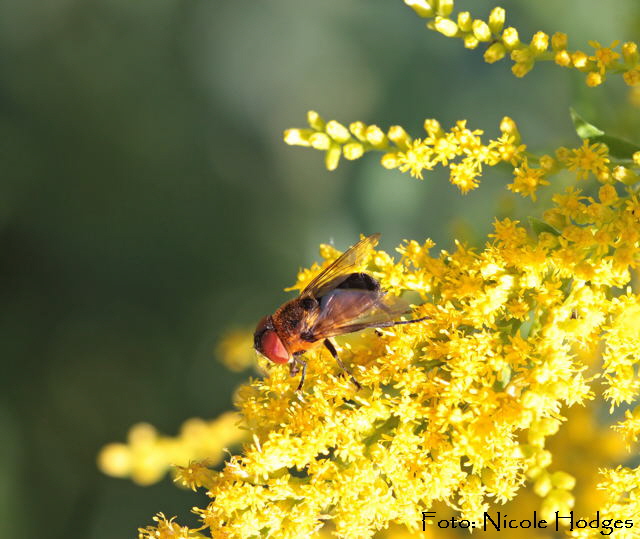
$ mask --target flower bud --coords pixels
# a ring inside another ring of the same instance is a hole
[[[540,31],[535,33],[532,39],[530,46],[531,50],[536,54],[540,54],[544,52],[548,49],[549,43],[549,36],[545,33]]]
[[[390,152],[383,155],[381,159],[381,164],[384,168],[389,169],[393,169],[397,168],[399,164],[397,157],[397,153],[393,152]]]
[[[488,24],[492,33],[497,35],[502,29],[504,25],[505,21],[506,13],[504,9],[500,7],[495,7],[491,12],[489,18]]]
[[[492,36],[491,31],[487,23],[479,19],[473,20],[472,27],[474,36],[481,42],[487,42],[491,40]]]
[[[625,82],[628,86],[634,87],[640,85],[640,69],[635,68],[627,72],[623,73],[623,78]]]
[[[293,145],[309,147],[310,145],[309,138],[315,132],[310,129],[302,129],[292,128],[284,131],[284,142],[289,145]]]
[[[452,13],[454,6],[454,0],[439,0],[437,10],[438,14],[442,17],[448,17]]]
[[[470,50],[474,49],[478,46],[479,42],[478,40],[473,33],[470,33],[465,35],[463,41],[465,48],[470,49]]]
[[[328,135],[335,141],[339,143],[345,143],[351,139],[350,133],[347,128],[335,120],[330,120],[326,125],[325,130]]]
[[[407,149],[408,145],[411,141],[411,138],[401,126],[390,126],[388,133],[388,138],[395,144],[402,149]]]
[[[405,4],[414,10],[418,16],[425,18],[432,17],[434,14],[434,10],[432,6],[425,0],[404,0]]]
[[[458,26],[462,32],[469,32],[472,30],[472,26],[473,20],[469,11],[459,12],[457,19]]]
[[[310,146],[317,150],[328,150],[331,144],[331,140],[327,134],[322,132],[317,132],[312,134],[309,138]]]
[[[567,50],[560,50],[555,54],[554,59],[555,63],[560,66],[567,67],[571,65],[572,61],[570,54]]]
[[[366,131],[367,127],[365,123],[360,121],[355,121],[357,122],[352,122],[349,126],[349,130],[353,136],[354,136],[359,140],[363,142],[366,141]]]
[[[511,67],[512,72],[515,76],[520,78],[525,76],[533,67],[533,62],[525,62],[523,63],[516,63]]]
[[[336,169],[338,165],[342,150],[340,145],[336,144],[331,144],[325,155],[325,165],[328,171],[332,171]]]
[[[588,57],[583,51],[577,51],[571,54],[571,59],[574,66],[575,67],[580,70],[584,70],[586,68],[588,61]]]
[[[443,131],[440,124],[437,120],[433,119],[425,119],[423,125],[425,130],[430,137],[434,138],[438,138],[443,135]]]
[[[359,142],[352,142],[344,145],[342,149],[344,157],[349,160],[354,160],[360,158],[364,153],[364,149],[363,145]]]
[[[613,171],[613,178],[618,181],[627,185],[632,185],[638,182],[639,178],[637,174],[632,170],[626,167],[622,166],[616,166]],[[639,151],[635,153],[640,153]]]
[[[557,32],[552,35],[551,41],[551,46],[554,51],[565,50],[568,45],[568,39],[567,34],[561,32]]]
[[[632,66],[634,66],[638,63],[639,59],[638,47],[635,42],[627,42],[622,45],[622,51],[623,57],[626,63]]]
[[[502,36],[502,40],[508,50],[512,50],[520,45],[520,42],[517,30],[513,27],[509,27],[503,31]]]
[[[588,73],[585,79],[587,86],[591,87],[595,87],[600,85],[603,81],[603,77],[600,73],[596,72],[591,72],[589,73]]]
[[[494,63],[500,60],[505,57],[506,51],[506,47],[500,42],[495,42],[487,48],[484,54],[484,58],[485,62],[490,63]]]
[[[458,30],[458,26],[453,20],[445,18],[440,17],[436,17],[434,24],[434,28],[439,32],[447,37],[453,37],[457,34]]]
[[[325,123],[318,113],[314,111],[308,111],[307,116],[307,121],[310,127],[318,131],[323,131],[325,127]]]
[[[547,496],[552,489],[552,483],[550,475],[546,472],[542,472],[539,476],[535,481],[533,489],[535,494],[543,498]]]
[[[384,148],[388,146],[388,141],[387,137],[384,133],[378,126],[374,125],[369,125],[366,130],[366,138],[369,143],[373,146],[378,149]]]
[[[573,489],[576,483],[576,479],[571,475],[565,472],[561,471],[555,471],[551,476],[551,482],[555,488],[565,490],[569,490]]]

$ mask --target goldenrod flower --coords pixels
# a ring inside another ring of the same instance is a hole
[[[588,140],[585,140],[582,147],[571,152],[571,155],[566,158],[565,162],[568,169],[576,172],[579,179],[586,179],[591,172],[598,178],[602,178],[604,173],[608,171],[607,167],[609,162],[608,151],[607,147],[601,143],[596,143],[590,144]]]
[[[241,385],[236,394],[238,412],[209,423],[198,420],[187,423],[178,439],[160,437],[150,425],[133,426],[128,443],[106,446],[99,459],[105,472],[147,484],[160,479],[171,462],[178,464],[175,479],[186,487],[206,490],[207,502],[194,510],[202,525],[195,531],[157,514],[154,525],[140,530],[140,538],[197,537],[325,537],[328,532],[346,539],[365,539],[387,529],[416,531],[423,512],[441,506],[457,517],[479,520],[485,511],[527,496],[537,499],[535,506],[547,521],[580,506],[621,520],[640,518],[640,470],[621,466],[624,447],[635,443],[640,435],[640,411],[625,406],[640,400],[640,298],[637,275],[640,258],[640,203],[636,189],[640,153],[614,164],[615,148],[587,140],[578,148],[557,148],[554,156],[529,154],[515,122],[506,116],[500,124],[500,137],[486,141],[463,120],[447,131],[434,119],[424,120],[426,136],[414,137],[399,125],[384,129],[358,121],[346,125],[308,112],[308,128],[286,130],[285,142],[324,151],[327,169],[337,168],[341,156],[355,160],[370,152],[382,152],[382,165],[422,179],[425,171],[447,166],[450,180],[464,193],[478,186],[485,168],[503,164],[514,169],[510,191],[535,199],[538,187],[563,168],[564,191],[554,193],[542,216],[526,225],[514,219],[496,219],[485,245],[474,250],[457,241],[450,251],[435,252],[432,240],[401,242],[395,256],[380,250],[373,252],[366,268],[392,294],[412,293],[416,303],[411,316],[426,318],[419,323],[343,336],[337,346],[342,361],[351,367],[363,388],[358,391],[321,348],[308,353],[307,385],[301,394],[286,370],[272,364],[266,376]],[[473,48],[486,43],[485,60],[496,61],[510,51],[515,75],[522,76],[539,61],[548,60],[583,71],[590,87],[604,82],[609,73],[622,72],[629,83],[640,77],[636,44],[623,44],[621,53],[592,41],[593,54],[567,50],[568,36],[537,32],[529,44],[521,42],[515,27],[504,28],[505,11],[496,7],[486,22],[464,12],[454,15],[454,0],[404,0],[432,28]],[[301,290],[341,253],[326,244],[319,249],[323,261],[300,271],[290,290]],[[599,428],[591,409],[605,404],[625,415],[593,444]],[[219,470],[211,468],[221,458],[223,447],[244,440],[243,451],[230,456]],[[223,357],[234,358],[243,338],[236,334],[224,342]],[[598,531],[579,529],[572,532],[575,537],[597,536]],[[577,453],[590,464],[571,467]],[[595,481],[603,492],[595,496]]]
[[[140,423],[130,429],[127,444],[113,443],[106,445],[101,451],[98,457],[99,468],[106,474],[116,477],[129,477],[135,482],[141,485],[153,484],[161,479],[172,466],[186,466],[192,461],[206,461],[207,465],[214,466],[221,462],[224,452],[228,447],[236,445],[245,440],[247,431],[240,429],[241,418],[235,412],[227,412],[212,422],[194,418],[187,420],[182,426],[180,435],[175,438],[160,436],[152,425]]]
[[[604,82],[607,73],[622,73],[625,81],[630,87],[640,83],[640,72],[637,68],[638,60],[637,43],[629,42],[622,45],[622,55],[614,49],[619,46],[619,41],[615,41],[608,47],[604,47],[596,41],[589,41],[589,45],[595,50],[592,56],[579,50],[567,51],[568,39],[566,33],[556,32],[550,39],[548,34],[541,31],[535,32],[529,44],[521,42],[516,28],[509,27],[502,31],[506,18],[505,9],[498,7],[493,9],[487,22],[480,19],[474,19],[471,13],[465,11],[457,14],[457,24],[451,15],[454,9],[454,0],[448,0],[444,10],[442,0],[433,2],[433,8],[429,2],[405,0],[405,4],[412,8],[419,16],[430,19],[426,26],[448,37],[461,39],[466,48],[473,49],[484,43],[488,44],[483,56],[486,62],[493,63],[502,59],[507,51],[511,51],[511,59],[515,62],[511,70],[516,77],[523,77],[533,68],[536,62],[554,60],[556,64],[565,67],[573,67],[580,71],[586,72],[586,82],[588,86],[596,86]],[[553,53],[548,52],[550,43]]]

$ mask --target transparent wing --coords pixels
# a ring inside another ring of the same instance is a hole
[[[383,292],[377,291],[354,289],[336,289],[323,296],[320,300],[320,313],[310,329],[310,333],[314,341],[334,336],[353,332],[372,327],[385,327],[393,325],[401,315],[409,311],[409,304],[404,299],[385,296]]]
[[[352,273],[360,264],[365,255],[378,243],[380,237],[379,233],[364,238],[346,251],[330,265],[315,277],[305,288],[300,295],[305,296],[321,297],[331,290],[334,286],[338,284],[335,280],[338,276]],[[333,286],[327,287],[328,283]]]

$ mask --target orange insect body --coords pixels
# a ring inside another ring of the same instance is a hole
[[[408,305],[398,298],[388,297],[376,279],[367,273],[355,271],[371,248],[378,243],[380,235],[376,234],[363,239],[348,250],[310,282],[298,297],[283,304],[273,315],[263,318],[256,328],[254,335],[254,346],[257,351],[275,363],[289,363],[291,375],[295,375],[302,367],[302,375],[298,390],[302,387],[305,377],[306,363],[299,357],[309,349],[322,344],[328,349],[343,370],[348,373],[354,383],[360,385],[342,363],[329,338],[374,327],[385,327],[422,321],[427,317],[406,321],[393,320],[408,310]]]

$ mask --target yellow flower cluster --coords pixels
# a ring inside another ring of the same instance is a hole
[[[496,220],[485,247],[473,250],[457,242],[454,250],[435,252],[432,240],[402,242],[395,257],[378,249],[361,263],[392,295],[411,293],[416,299],[413,317],[427,317],[423,322],[345,336],[339,339],[337,350],[363,387],[359,390],[340,371],[326,349],[308,351],[307,383],[301,393],[285,367],[258,360],[268,375],[240,387],[235,396],[239,411],[209,423],[191,419],[177,439],[159,437],[149,424],[132,427],[128,444],[111,444],[103,449],[98,462],[105,473],[147,484],[161,479],[170,463],[178,464],[175,480],[192,489],[205,489],[210,503],[194,510],[202,525],[194,530],[158,514],[153,525],[140,530],[141,539],[196,538],[327,537],[329,533],[347,539],[364,539],[378,534],[397,539],[420,530],[423,511],[435,510],[479,522],[483,513],[529,496],[547,522],[578,507],[587,514],[598,511],[607,519],[640,519],[640,468],[620,467],[621,449],[637,442],[640,435],[640,407],[632,407],[640,395],[640,294],[636,272],[640,261],[640,152],[620,158],[601,138],[538,157],[528,152],[512,119],[502,120],[499,138],[483,143],[481,130],[471,130],[463,120],[447,131],[435,120],[424,121],[425,137],[413,138],[399,125],[386,130],[359,121],[346,126],[310,111],[307,128],[286,130],[285,142],[324,151],[327,169],[336,169],[342,156],[351,161],[373,151],[382,153],[382,166],[420,177],[437,166],[448,167],[451,181],[464,193],[477,186],[484,167],[507,162],[514,170],[510,191],[533,198],[561,170],[570,186],[554,192],[548,210],[528,227],[513,219]],[[495,7],[486,23],[463,11],[453,18],[454,0],[405,0],[432,28],[449,37],[460,37],[470,49],[486,43],[485,60],[492,63],[510,54],[515,75],[522,76],[542,59],[585,72],[588,86],[599,85],[608,73],[619,72],[630,86],[640,82],[636,43],[604,47],[593,41],[593,55],[567,49],[567,35],[536,33],[529,44],[521,43],[516,28],[505,28],[505,10]],[[239,369],[251,363],[245,352],[251,341],[244,333],[228,335],[219,350],[227,366]],[[322,263],[301,271],[291,290],[300,290],[341,254],[331,246],[321,246]],[[617,423],[603,435],[596,412],[605,404],[618,414]],[[244,441],[244,449],[217,468],[223,447]],[[574,537],[601,537],[601,529],[574,529]],[[640,524],[615,532],[617,537],[639,537]],[[601,497],[592,495],[597,481]]]
[[[604,47],[594,40],[588,43],[594,49],[591,55],[579,50],[568,51],[568,38],[566,34],[558,32],[552,36],[540,31],[535,33],[529,43],[523,43],[516,28],[512,27],[504,28],[506,14],[503,8],[497,7],[492,10],[487,21],[476,19],[467,11],[460,12],[454,17],[454,0],[403,0],[421,17],[429,19],[427,27],[447,36],[462,39],[466,48],[473,49],[485,43],[484,59],[488,63],[493,63],[503,59],[508,53],[513,61],[512,72],[519,78],[528,73],[538,61],[552,61],[561,66],[576,69],[586,74],[586,84],[591,87],[600,85],[605,80],[608,73],[622,73],[625,82],[630,86],[637,86],[640,82],[640,59],[637,43],[628,41],[621,46],[621,53],[614,50],[620,43],[616,41],[609,47]]]
[[[182,426],[180,436],[173,438],[159,435],[154,427],[146,422],[137,424],[130,428],[127,444],[113,443],[106,445],[101,451],[98,457],[98,465],[103,473],[116,477],[129,477],[139,485],[149,485],[160,481],[168,470],[176,466],[186,466],[193,460],[206,461],[207,465],[214,466],[223,460],[225,450],[230,446],[238,445],[247,438],[247,431],[240,428],[241,418],[236,412],[226,412],[215,420],[209,421],[193,418],[186,421]]]
[[[408,241],[398,247],[399,261],[382,251],[373,252],[365,267],[394,294],[407,289],[422,297],[414,316],[430,316],[426,322],[352,336],[340,341],[340,356],[354,371],[363,388],[359,392],[338,370],[326,351],[309,352],[308,383],[303,394],[296,393],[297,380],[289,378],[287,370],[273,364],[269,375],[239,389],[236,404],[254,438],[241,455],[231,457],[220,472],[195,464],[179,476],[191,488],[205,487],[212,502],[196,512],[213,537],[310,537],[331,520],[336,536],[347,538],[369,537],[393,523],[415,530],[421,521],[420,512],[442,502],[466,518],[478,520],[491,505],[512,500],[526,483],[542,498],[541,515],[552,521],[555,510],[565,514],[573,507],[575,477],[552,467],[553,457],[546,440],[560,429],[568,407],[596,397],[593,380],[601,376],[607,387],[602,397],[613,406],[637,399],[640,381],[636,373],[640,356],[640,302],[631,285],[631,270],[640,263],[640,213],[636,196],[629,187],[614,188],[605,149],[587,145],[575,150],[560,151],[558,160],[574,171],[576,180],[592,172],[601,183],[597,200],[574,188],[554,197],[554,206],[545,213],[545,224],[533,233],[514,220],[496,221],[490,243],[479,253],[458,245],[456,250],[432,255],[433,242]],[[625,484],[616,490],[610,511],[617,511],[631,480],[620,478],[622,471],[605,472],[608,483]],[[325,264],[300,272],[295,289],[300,289],[339,253],[324,246]],[[600,342],[604,347],[602,367],[586,376]],[[147,528],[142,536],[165,537],[155,528]],[[629,423],[627,434],[638,428]]]
[[[400,126],[391,126],[386,133],[376,125],[367,125],[360,121],[351,123],[348,129],[334,119],[326,123],[315,111],[309,111],[307,118],[310,127],[304,129],[294,128],[284,131],[284,141],[289,144],[309,147],[326,151],[325,161],[329,170],[334,170],[338,165],[341,154],[351,161],[371,151],[384,151],[380,164],[388,169],[398,169],[402,172],[409,172],[415,178],[423,179],[423,170],[432,171],[437,165],[448,167],[450,171],[450,181],[464,193],[477,187],[483,165],[492,166],[505,162],[515,165],[523,164],[523,169],[514,183],[514,191],[532,195],[537,185],[546,183],[542,177],[547,171],[527,168],[524,145],[520,143],[520,135],[514,121],[506,116],[500,124],[501,136],[484,145],[480,137],[482,130],[469,130],[464,120],[459,122],[448,132],[444,131],[437,120],[428,119],[423,122],[427,137],[414,139]]]
[[[548,177],[564,168],[577,174],[578,179],[586,179],[592,175],[602,182],[618,181],[631,186],[640,179],[633,167],[619,165],[612,168],[607,146],[603,143],[584,140],[581,147],[572,149],[559,147],[554,158],[548,155],[537,157],[526,151],[516,124],[510,117],[504,117],[500,125],[501,136],[484,144],[481,139],[482,131],[467,129],[465,121],[460,121],[448,132],[443,130],[437,120],[427,118],[423,123],[427,137],[413,139],[401,126],[391,126],[386,134],[377,125],[367,125],[360,121],[351,123],[348,128],[335,120],[325,122],[318,113],[311,111],[306,115],[310,128],[292,128],[285,131],[284,139],[287,144],[309,147],[326,151],[329,170],[337,168],[341,154],[352,161],[371,151],[385,152],[380,160],[383,167],[410,173],[412,177],[423,179],[423,171],[431,171],[438,165],[448,167],[450,172],[450,181],[464,193],[477,187],[485,165],[491,167],[503,162],[513,167],[513,182],[506,187],[512,191],[531,198],[535,201],[538,188],[549,184]],[[611,187],[605,190],[615,196],[615,190]],[[531,166],[529,162],[536,162],[538,166]]]

